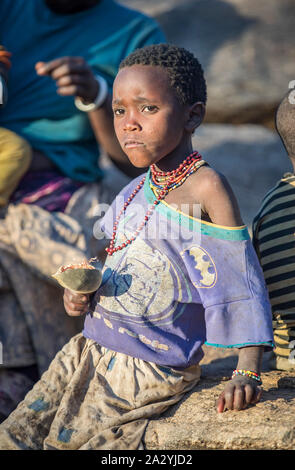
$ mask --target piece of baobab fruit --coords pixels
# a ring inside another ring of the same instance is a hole
[[[56,273],[51,276],[55,278],[62,287],[66,288],[78,293],[85,294],[95,292],[99,287],[101,283],[102,278],[102,274],[100,269],[96,268],[90,264],[86,261],[76,264],[72,264],[65,266],[61,266]]]

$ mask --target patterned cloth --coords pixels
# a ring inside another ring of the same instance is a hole
[[[64,213],[60,212],[49,212],[36,205],[20,204],[10,204],[0,223],[0,337],[3,353],[3,363],[5,367],[15,367],[26,366],[37,363],[41,373],[45,370],[56,353],[73,335],[81,331],[81,320],[69,317],[65,314],[62,297],[63,291],[51,276],[61,265],[91,257],[97,255],[102,248],[101,241],[96,239],[93,234],[93,228],[100,216],[100,207],[111,203],[115,195],[114,189],[104,182],[86,184],[73,194]]]
[[[181,372],[165,368],[106,349],[79,334],[72,339],[56,356],[49,368],[8,419],[0,425],[0,450],[130,450],[139,448],[149,418],[156,417],[181,399],[183,395],[198,383],[201,368],[197,365]]]
[[[165,201],[160,203],[147,224],[133,242],[105,259],[102,284],[96,294],[91,311],[87,314],[83,331],[85,336],[95,340],[101,345],[144,360],[177,368],[185,368],[200,361],[203,355],[201,347],[203,343],[224,347],[241,347],[249,345],[265,345],[267,349],[272,346],[273,336],[272,332],[271,311],[263,274],[246,227],[222,227],[193,218],[171,207]],[[149,185],[149,171],[144,185],[130,204],[119,222],[117,244],[120,244],[133,235],[156,198]],[[116,216],[143,176],[129,184],[120,194],[101,222],[102,231],[108,238],[112,237],[113,226]]]
[[[287,174],[265,195],[260,208],[253,222],[253,243],[261,263],[269,293],[270,301],[272,306],[274,335],[276,346],[274,352],[281,365],[288,362],[290,368],[295,368],[295,245],[294,234],[295,212],[295,175]]]
[[[83,186],[83,183],[77,182],[69,178],[64,176],[58,171],[39,171],[29,172],[24,176],[19,184],[17,189],[13,194],[11,198],[12,203],[34,204],[50,212],[58,211],[63,212],[72,196],[76,190]]]
[[[23,399],[25,395],[34,385],[34,381],[29,377],[19,371],[12,369],[0,368],[0,423],[5,420],[10,413],[14,410],[19,402]]]

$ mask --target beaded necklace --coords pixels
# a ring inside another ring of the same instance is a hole
[[[177,169],[170,172],[163,172],[155,170],[154,165],[151,165],[151,177],[150,186],[156,194],[161,191],[166,187],[168,192],[172,191],[183,184],[190,175],[197,171],[199,167],[203,165],[205,162],[200,155],[196,152],[195,152],[184,160],[184,161]]]
[[[165,172],[157,170],[153,163],[150,167],[151,180],[150,184],[154,190],[156,198],[152,205],[146,213],[143,220],[137,228],[132,236],[120,245],[115,246],[117,230],[120,218],[125,213],[126,209],[143,186],[145,181],[145,175],[127,199],[119,213],[116,217],[113,228],[113,232],[109,247],[105,248],[109,256],[111,256],[116,252],[126,247],[132,243],[147,223],[154,211],[156,207],[165,197],[169,192],[183,184],[189,176],[205,163],[199,153],[196,151],[191,154],[179,165],[177,169],[171,171]]]

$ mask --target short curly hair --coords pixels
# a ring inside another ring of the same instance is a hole
[[[206,104],[207,96],[206,83],[202,66],[192,53],[185,49],[174,45],[164,44],[159,44],[155,45],[150,45],[136,50],[130,54],[120,63],[119,70],[123,68],[135,65],[147,65],[163,67],[167,72],[170,82],[171,87],[175,90],[178,98],[181,104],[192,104],[199,101]]]

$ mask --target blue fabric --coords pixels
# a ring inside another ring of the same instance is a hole
[[[157,24],[151,19],[138,12],[126,8],[110,0],[102,0],[97,6],[79,13],[68,15],[57,15],[47,8],[43,0],[0,0],[0,41],[12,54],[12,67],[9,74],[8,102],[5,108],[0,110],[0,126],[10,129],[26,138],[34,148],[43,152],[54,162],[63,173],[73,179],[84,182],[96,181],[102,174],[98,166],[99,150],[86,114],[75,109],[73,97],[61,97],[56,92],[56,84],[51,78],[38,76],[35,71],[35,64],[39,61],[48,61],[65,56],[83,56],[95,73],[103,76],[111,88],[118,66],[122,59],[136,48],[149,44],[166,41]]]

